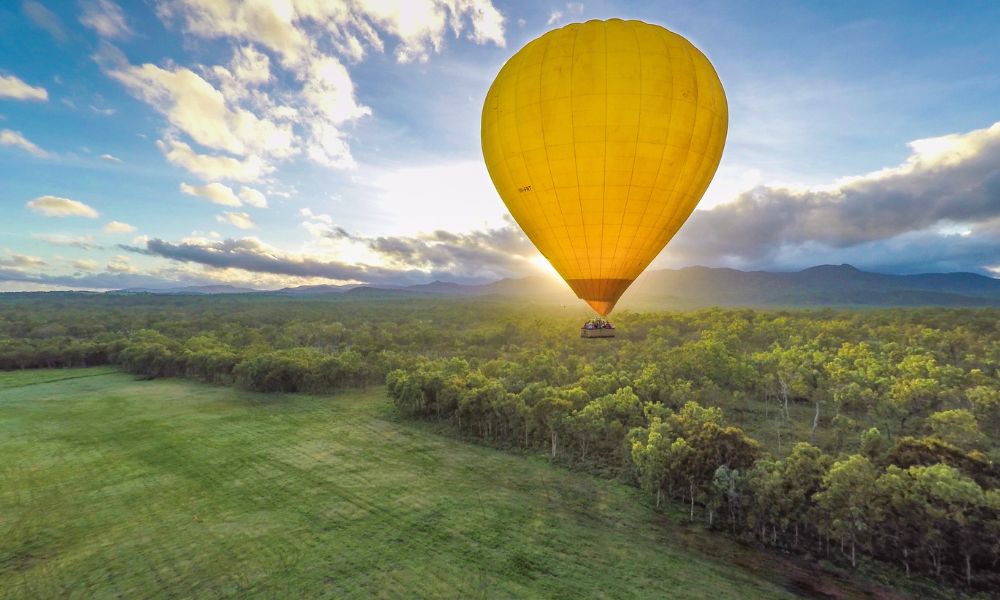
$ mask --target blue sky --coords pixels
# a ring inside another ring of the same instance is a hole
[[[483,97],[501,65],[522,45],[553,27],[593,18],[635,18],[660,24],[687,37],[709,56],[720,74],[730,100],[730,131],[722,165],[703,203],[653,266],[709,265],[788,270],[832,262],[891,272],[968,270],[1000,274],[1000,113],[1000,4],[993,2],[507,2],[495,0],[318,3],[295,0],[250,8],[221,0],[74,1],[10,0],[0,10],[0,289],[106,288],[221,283],[261,287],[340,282],[413,283],[439,279],[477,281],[546,272],[543,262],[510,222],[482,164],[478,125]]]

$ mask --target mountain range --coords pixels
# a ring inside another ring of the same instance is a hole
[[[936,273],[901,275],[867,272],[845,264],[818,266],[794,272],[743,271],[725,268],[696,267],[656,270],[643,274],[626,293],[619,305],[626,308],[689,308],[703,306],[756,306],[760,307],[829,306],[952,306],[957,307],[1000,306],[1000,280],[973,273]],[[563,302],[573,301],[573,295],[563,283],[553,278],[535,276],[473,285],[441,281],[409,286],[327,285],[300,286],[271,291],[265,291],[222,285],[158,289],[136,288],[112,292],[184,295],[227,294],[259,294],[293,296],[345,295],[350,296],[443,296],[447,297],[506,296]]]

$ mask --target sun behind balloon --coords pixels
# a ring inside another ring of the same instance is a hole
[[[709,60],[685,38],[662,27],[633,20],[615,19],[572,24],[549,32],[527,44],[504,65],[487,94],[483,110],[481,135],[485,162],[498,193],[525,234],[579,296],[602,315],[607,315],[627,288],[673,237],[703,196],[721,160],[728,124],[728,108],[722,84]]]

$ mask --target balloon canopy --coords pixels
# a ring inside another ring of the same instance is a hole
[[[503,66],[487,94],[482,115],[482,146],[487,169],[504,203],[527,236],[576,293],[601,315],[607,315],[627,288],[673,237],[703,196],[721,160],[728,124],[728,110],[724,89],[710,61],[686,39],[662,27],[633,20],[615,19],[572,24],[549,32],[527,44]]]

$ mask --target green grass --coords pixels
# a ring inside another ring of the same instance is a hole
[[[697,529],[679,526],[653,511],[638,492],[623,485],[561,470],[537,458],[522,458],[436,435],[427,427],[396,420],[381,388],[329,397],[261,395],[179,381],[142,381],[104,369],[0,372],[0,597],[191,597],[582,598],[783,598],[803,583],[787,579],[794,569],[725,540],[707,543]],[[820,576],[811,584],[830,588]]]

